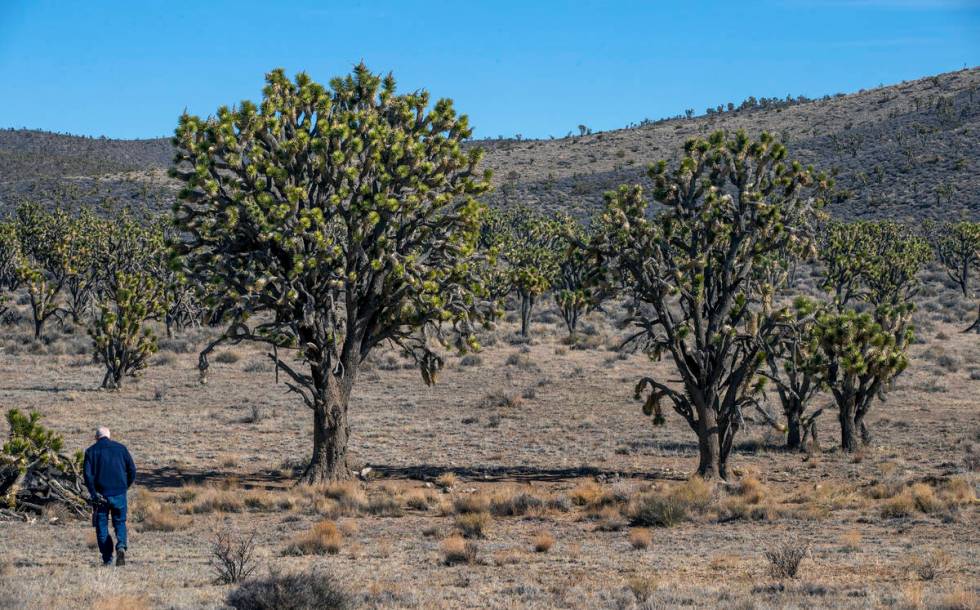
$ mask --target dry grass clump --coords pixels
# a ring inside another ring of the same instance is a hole
[[[933,581],[949,573],[953,570],[954,564],[952,556],[947,552],[940,549],[936,549],[925,554],[917,553],[910,555],[907,562],[909,571],[922,581]]]
[[[150,604],[148,598],[142,595],[116,594],[101,597],[93,602],[90,606],[91,610],[150,610],[152,606]]]
[[[660,580],[655,576],[634,576],[628,580],[627,585],[630,590],[638,602],[643,603],[650,599],[659,588],[660,584]]]
[[[520,407],[523,403],[523,399],[519,394],[499,391],[495,391],[486,395],[480,402],[480,408],[515,408]]]
[[[862,541],[862,536],[860,532],[856,530],[850,530],[841,535],[840,540],[843,550],[847,552],[855,552],[860,549]]]
[[[491,515],[487,512],[468,512],[463,514],[459,514],[455,520],[455,526],[465,538],[484,538],[491,522]]]
[[[334,483],[317,485],[304,485],[296,488],[296,492],[308,505],[313,513],[335,517],[343,515],[355,515],[367,510],[369,503],[368,497],[360,485],[354,481],[347,481]]]
[[[693,477],[683,483],[671,487],[665,492],[654,490],[641,494],[630,502],[627,511],[631,525],[647,527],[651,526],[670,527],[688,519],[692,513],[703,513],[710,508],[713,497],[713,487],[699,477]]]
[[[555,542],[555,539],[549,532],[541,530],[535,534],[532,539],[532,547],[536,553],[547,553],[553,546]]]
[[[605,531],[609,532],[622,530],[626,527],[628,523],[619,506],[608,505],[597,509],[590,509],[586,514],[587,518],[596,521],[596,531]]]
[[[435,499],[428,490],[416,489],[408,491],[404,496],[404,501],[409,508],[422,511],[427,511],[431,505],[435,503]]]
[[[975,591],[966,589],[956,589],[940,596],[938,600],[930,606],[932,610],[975,610],[980,606],[980,602]]]
[[[476,559],[478,548],[474,542],[465,540],[463,537],[457,534],[453,534],[443,540],[440,546],[443,557],[443,563],[446,565],[453,565],[463,563],[474,563]]]
[[[239,513],[245,510],[244,496],[240,490],[232,489],[220,489],[215,487],[205,486],[194,490],[190,500],[185,506],[185,511],[190,514],[205,514],[218,512],[227,513]],[[191,490],[186,490],[184,494],[191,494]]]
[[[586,481],[576,486],[569,492],[568,497],[574,505],[595,509],[610,505],[616,502],[616,498],[610,490],[594,481]]]
[[[629,533],[629,542],[632,547],[637,550],[641,550],[649,548],[652,543],[652,534],[650,530],[646,528],[633,528]]]
[[[172,506],[163,503],[155,498],[152,493],[144,488],[138,488],[135,492],[129,514],[132,521],[138,525],[141,531],[155,531],[170,532],[181,528],[186,524],[184,519],[177,515]]]
[[[350,594],[346,591],[334,577],[327,573],[315,571],[287,574],[272,570],[268,576],[246,581],[228,594],[227,604],[236,610],[289,609],[332,610],[344,610],[353,606]]]
[[[490,509],[493,514],[497,516],[522,516],[532,512],[536,512],[542,510],[545,505],[545,501],[534,495],[524,491],[519,491],[509,487],[494,494],[490,501]]]
[[[448,471],[439,475],[435,480],[435,485],[445,490],[450,490],[457,484],[458,480],[456,474],[450,471]]]
[[[387,517],[400,517],[403,513],[399,499],[392,490],[382,489],[380,493],[371,497],[366,509],[368,513],[378,516]]]
[[[455,512],[461,514],[487,512],[490,508],[490,501],[485,495],[478,493],[459,495],[453,499],[453,507]]]
[[[767,490],[763,484],[756,478],[751,476],[746,476],[739,481],[736,490],[737,495],[750,504],[758,504],[765,500],[768,494]]]
[[[792,542],[776,546],[766,551],[765,555],[769,563],[769,570],[771,576],[778,579],[795,578],[798,574],[801,562],[809,553],[809,544]]]
[[[883,502],[880,507],[880,515],[885,518],[894,518],[909,517],[917,513],[932,514],[955,508],[973,502],[975,497],[972,487],[964,478],[953,478],[946,482],[937,494],[935,488],[924,482],[914,483]]]
[[[334,522],[330,520],[322,520],[314,525],[311,529],[293,538],[283,551],[285,555],[314,555],[337,554],[341,548],[343,537],[341,533]]]

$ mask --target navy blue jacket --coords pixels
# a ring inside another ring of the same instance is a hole
[[[85,451],[84,462],[84,481],[92,498],[97,492],[107,497],[125,494],[136,478],[136,468],[131,456],[126,447],[120,443],[106,438],[102,438]]]

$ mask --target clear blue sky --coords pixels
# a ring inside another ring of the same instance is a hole
[[[620,2],[574,1],[368,1],[0,0],[0,125],[129,138],[170,135],[182,110],[209,115],[221,104],[259,98],[264,73],[274,67],[306,71],[322,82],[347,71],[362,58],[374,71],[393,71],[403,90],[426,87],[435,97],[453,97],[459,110],[470,115],[478,137],[521,134],[527,137],[562,136],[582,122],[597,130],[617,128],[646,117],[657,118],[753,96],[818,95],[852,91],[980,64],[980,0],[824,0]]]

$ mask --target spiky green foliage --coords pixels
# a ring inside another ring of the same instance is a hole
[[[91,208],[82,208],[77,216],[65,219],[68,223],[66,238],[71,245],[66,254],[69,264],[64,283],[65,301],[65,308],[75,324],[79,323],[86,312],[97,289],[101,272],[100,261],[105,255],[110,222],[98,217]]]
[[[147,366],[149,357],[157,351],[157,339],[148,322],[159,319],[165,312],[165,300],[162,284],[156,279],[155,271],[164,250],[163,235],[155,224],[138,221],[128,214],[123,212],[106,231],[104,253],[98,264],[102,277],[96,302],[96,311],[89,323],[88,332],[92,339],[95,359],[107,368],[101,384],[104,389],[119,389],[126,377],[136,377]]]
[[[833,293],[838,308],[843,308],[856,299],[878,306],[883,304],[896,305],[913,298],[919,287],[918,275],[923,266],[931,257],[931,251],[927,242],[906,225],[889,221],[859,221],[852,223],[831,222],[823,232],[819,251],[823,272],[823,288]]]
[[[841,444],[845,451],[852,452],[859,449],[859,436],[866,442],[871,438],[864,419],[877,398],[883,400],[890,381],[907,367],[909,361],[907,350],[913,338],[913,329],[910,322],[913,307],[909,303],[900,305],[883,305],[873,312],[859,313],[849,309],[823,312],[817,316],[813,334],[822,353],[823,363],[819,374],[822,382],[829,388],[835,398],[841,430]]]
[[[652,413],[665,397],[698,435],[700,452],[699,475],[706,477],[727,476],[727,462],[736,432],[742,424],[742,408],[755,402],[756,373],[765,359],[760,347],[775,325],[769,301],[775,288],[757,280],[766,265],[774,264],[765,253],[786,248],[802,252],[811,247],[807,221],[823,203],[824,192],[832,185],[826,177],[786,157],[786,148],[767,133],[754,142],[746,134],[717,132],[706,139],[690,139],[684,146],[684,157],[669,171],[665,160],[650,168],[654,200],[667,210],[653,218],[641,186],[624,186],[608,195],[602,222],[605,230],[593,247],[599,263],[609,269],[632,294],[638,305],[632,319],[639,330],[629,339],[656,360],[668,354],[683,385],[679,388],[650,377],[641,380],[637,393],[649,388]]]
[[[101,386],[107,389],[118,389],[126,376],[136,377],[147,366],[149,357],[157,351],[157,339],[147,322],[164,314],[162,287],[148,273],[130,273],[120,272],[106,285],[106,296],[99,299],[96,314],[89,329],[93,342],[95,358],[107,367]]]
[[[12,509],[38,509],[37,504],[25,501],[24,496],[34,499],[34,493],[39,484],[50,485],[51,478],[62,477],[62,483],[56,482],[46,490],[51,499],[59,499],[70,503],[73,509],[82,505],[80,474],[82,457],[80,453],[70,456],[62,455],[63,441],[61,436],[45,428],[40,422],[41,416],[37,411],[26,415],[14,408],[5,413],[10,435],[0,451],[0,504]]]
[[[563,232],[573,221],[563,216],[551,216],[537,212],[525,205],[494,213],[487,225],[494,234],[493,243],[498,249],[509,285],[516,292],[521,303],[521,335],[527,337],[529,333],[531,316],[538,299],[550,289],[559,272],[559,262],[564,247]]]
[[[60,212],[49,213],[36,204],[23,204],[16,210],[15,228],[21,251],[17,272],[18,281],[25,286],[30,302],[35,339],[40,339],[45,324],[50,318],[64,313],[61,303],[61,293],[67,278],[71,273],[69,229],[70,221],[66,213]]]
[[[941,263],[950,280],[959,288],[963,296],[969,298],[977,275],[980,274],[980,222],[961,221],[956,223],[945,223],[941,225],[928,227],[927,230],[937,258]],[[974,330],[980,331],[980,305],[978,305],[977,319],[963,332]]]
[[[555,277],[552,283],[554,300],[571,337],[575,335],[580,318],[601,307],[602,303],[612,295],[613,288],[605,270],[602,266],[595,265],[589,248],[596,230],[587,230],[578,223],[566,222]]]
[[[787,437],[786,446],[790,449],[799,449],[804,446],[805,436],[813,434],[815,422],[822,410],[807,413],[811,401],[821,388],[820,372],[824,369],[825,360],[814,331],[817,317],[824,313],[825,306],[804,297],[796,297],[792,308],[786,308],[781,313],[779,322],[775,330],[764,344],[767,368],[762,374],[773,383],[786,421],[785,430]]]
[[[189,281],[215,287],[210,306],[225,309],[228,326],[223,341],[258,341],[273,346],[272,360],[314,414],[313,456],[305,478],[317,481],[347,477],[348,401],[360,364],[378,343],[393,342],[415,358],[425,383],[432,383],[442,363],[435,344],[476,347],[475,329],[493,310],[480,279],[480,255],[476,247],[483,209],[473,197],[489,189],[488,174],[477,173],[480,149],[463,150],[462,144],[472,133],[466,117],[457,115],[449,99],[431,103],[427,92],[397,94],[393,77],[379,77],[360,64],[346,77],[333,79],[328,90],[302,73],[291,82],[280,69],[268,74],[260,106],[246,101],[236,108],[221,107],[212,119],[182,115],[174,140],[177,151],[173,175],[185,183],[175,213],[178,227],[188,238],[179,248]],[[278,357],[280,350],[296,350],[308,372]],[[209,346],[202,354],[201,369],[206,372]]]

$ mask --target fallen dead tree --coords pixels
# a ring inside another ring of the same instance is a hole
[[[63,454],[63,438],[40,424],[40,414],[33,411],[28,416],[16,409],[11,409],[5,416],[10,429],[9,435],[0,452],[0,518],[28,520],[32,514],[39,515],[57,505],[78,516],[85,516],[88,512],[88,495],[83,483],[82,470],[82,454],[78,452],[71,456]]]

